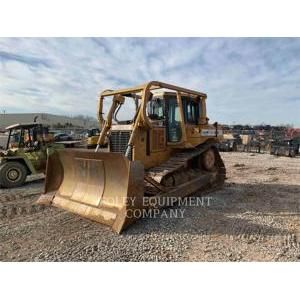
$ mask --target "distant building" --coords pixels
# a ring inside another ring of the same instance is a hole
[[[0,116],[0,129],[4,130],[3,129],[8,126],[13,124],[20,123],[24,123],[33,122],[35,117],[37,116],[36,122],[45,124],[51,127],[60,127],[60,125],[63,127],[79,127],[84,129],[98,126],[97,120],[90,117],[89,118],[81,117],[71,117],[59,115],[50,114],[46,113],[2,113]]]

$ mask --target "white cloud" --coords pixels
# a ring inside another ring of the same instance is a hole
[[[300,97],[300,38],[257,39],[193,38],[158,38],[154,39],[114,38],[38,38],[19,38],[7,39],[1,38],[0,43],[0,110],[4,108],[9,112],[20,111],[47,112],[65,114],[87,114],[95,116],[98,93],[105,88],[119,88],[138,84],[150,80],[160,80],[204,91],[208,94],[208,112],[211,120],[229,123],[293,123],[299,127]]]

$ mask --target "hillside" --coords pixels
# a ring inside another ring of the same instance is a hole
[[[0,129],[3,129],[8,126],[13,124],[20,123],[25,123],[32,122],[37,115],[37,122],[49,125],[53,127],[62,127],[66,125],[69,126],[80,127],[84,128],[97,127],[98,125],[96,118],[91,117],[87,116],[77,116],[71,117],[59,115],[44,113],[8,113],[4,114],[0,114]]]

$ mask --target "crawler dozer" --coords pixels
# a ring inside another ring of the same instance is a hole
[[[217,144],[223,132],[217,123],[209,125],[206,111],[206,94],[192,90],[156,81],[153,81],[136,87],[118,90],[105,90],[99,97],[98,110],[99,128],[102,128],[95,151],[80,149],[66,149],[58,151],[49,156],[47,162],[45,186],[44,193],[37,202],[45,205],[50,204],[77,214],[84,217],[110,226],[115,232],[119,233],[140,216],[139,212],[146,209],[157,208],[169,204],[164,199],[187,196],[210,187],[221,186],[225,178],[225,167],[217,149]],[[107,152],[101,148],[105,140],[109,140]],[[107,113],[103,114],[106,107]]]

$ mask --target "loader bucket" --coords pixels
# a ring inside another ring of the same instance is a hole
[[[51,204],[55,206],[80,215],[81,216],[109,226],[118,233],[135,220],[128,215],[128,210],[139,209],[142,207],[142,200],[144,192],[144,169],[142,163],[135,161],[129,161],[122,153],[115,153],[95,152],[84,150],[65,149],[55,152],[49,156],[47,162],[45,186],[44,194],[39,198],[38,203],[43,204]]]

